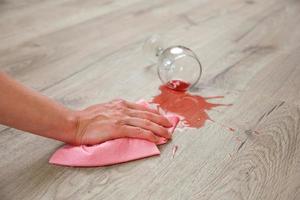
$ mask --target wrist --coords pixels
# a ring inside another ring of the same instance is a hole
[[[63,128],[63,134],[60,136],[62,137],[57,139],[60,140],[64,142],[69,144],[78,145],[77,136],[79,124],[79,116],[76,111],[69,110],[66,114],[65,116],[65,120]]]

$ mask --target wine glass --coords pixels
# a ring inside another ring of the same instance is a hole
[[[166,48],[164,47],[163,40],[160,35],[153,35],[145,41],[143,49],[144,52],[150,61],[157,64],[157,69],[158,75],[163,84],[174,90],[181,91],[185,91],[191,88],[196,85],[199,81],[202,73],[202,67],[198,57],[192,50],[184,46],[178,45],[171,46]]]

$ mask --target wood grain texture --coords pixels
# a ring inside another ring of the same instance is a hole
[[[300,199],[300,84],[300,29],[298,25],[300,21],[300,2],[296,0],[229,0],[217,1],[181,0],[85,1],[76,0],[50,1],[26,0],[0,0],[0,69],[26,85],[33,88],[73,109],[80,109],[92,104],[111,100],[120,97],[133,101],[143,98],[149,99],[158,92],[159,82],[154,65],[149,65],[141,52],[143,41],[153,33],[161,33],[166,36],[168,44],[182,44],[190,47],[199,55],[204,69],[200,84],[193,89],[194,93],[206,96],[224,95],[224,99],[212,99],[213,102],[232,103],[231,107],[218,107],[208,113],[215,122],[207,122],[205,128],[177,130],[172,141],[168,144],[160,147],[162,155],[125,164],[95,168],[68,168],[49,165],[47,160],[62,143],[0,126],[0,200],[67,199],[189,199],[220,200],[251,199],[255,200],[284,199]],[[179,145],[174,159],[172,159],[172,150],[174,145]],[[237,131],[231,132],[225,127],[232,127]]]

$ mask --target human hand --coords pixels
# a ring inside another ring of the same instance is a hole
[[[81,111],[75,111],[74,114],[76,117],[76,130],[73,131],[73,143],[79,145],[84,144],[91,145],[100,143],[108,140],[125,137],[145,139],[156,143],[159,142],[159,137],[163,137],[169,139],[171,135],[168,130],[172,125],[167,119],[156,111],[145,107],[141,105],[125,101],[126,100],[117,100],[107,103],[94,105]]]

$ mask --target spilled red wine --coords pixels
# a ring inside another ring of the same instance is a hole
[[[166,111],[175,113],[183,117],[187,125],[191,127],[199,128],[204,126],[205,122],[210,119],[207,113],[207,111],[215,107],[220,106],[224,106],[227,104],[221,104],[211,103],[206,100],[210,99],[215,97],[208,97],[206,98],[198,95],[194,95],[187,92],[188,87],[189,88],[190,84],[179,80],[175,80],[160,86],[161,93],[153,98],[152,102],[158,104],[162,109]],[[220,96],[216,97],[220,99]]]

